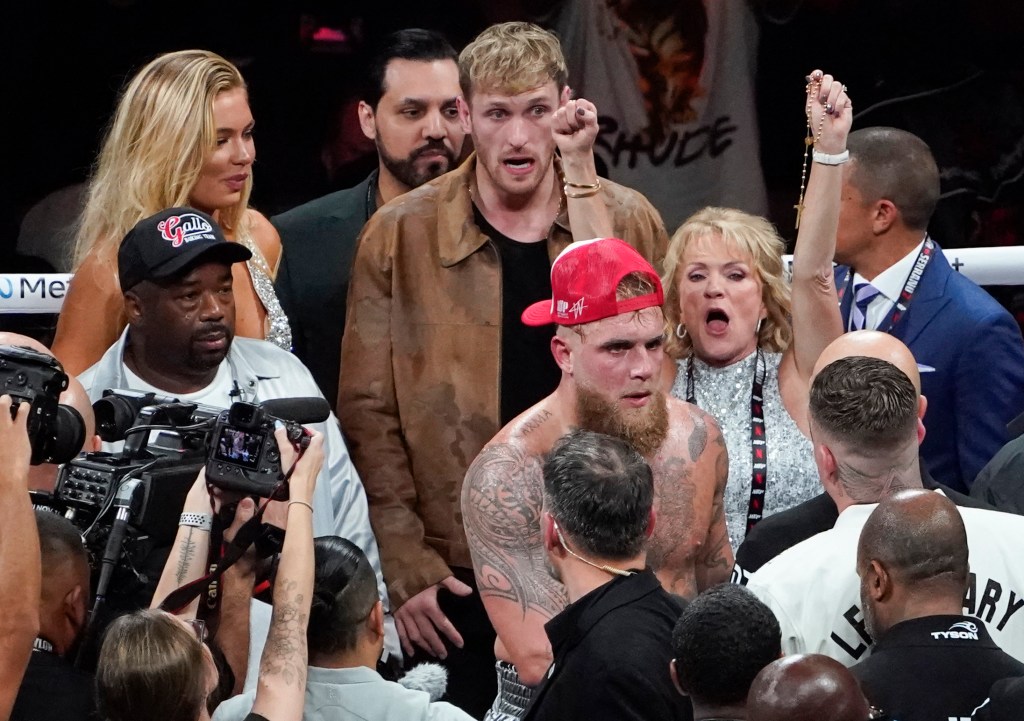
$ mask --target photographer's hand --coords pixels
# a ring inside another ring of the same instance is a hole
[[[298,461],[284,430],[279,428],[275,434],[281,452],[283,468],[294,468],[290,477],[287,531],[274,585],[272,621],[262,656],[256,697],[252,712],[276,721],[300,721],[303,715],[307,669],[307,648],[306,635],[313,589],[313,552],[312,505],[313,491],[323,460],[323,435],[314,431],[308,447]]]
[[[0,586],[0,660],[0,718],[8,719],[32,650],[32,644],[39,630],[39,605],[41,581],[41,566],[38,533],[28,491],[28,473],[31,456],[31,447],[27,427],[30,410],[29,404],[21,403],[13,420],[11,414],[12,398],[3,394],[0,398],[0,577],[4,581]]]

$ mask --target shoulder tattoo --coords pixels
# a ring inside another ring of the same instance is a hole
[[[464,522],[481,594],[516,602],[524,612],[533,611],[551,618],[567,604],[564,588],[548,572],[541,528],[542,490],[542,459],[510,444],[497,444],[484,449],[471,465],[464,485],[462,502]]]

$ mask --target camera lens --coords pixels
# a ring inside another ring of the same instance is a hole
[[[96,432],[104,442],[113,442],[123,440],[128,430],[133,425],[139,408],[130,400],[114,395],[107,395],[96,401],[93,405],[96,424]]]
[[[83,418],[75,408],[65,405],[58,405],[55,420],[52,441],[45,450],[47,461],[54,463],[66,463],[75,457],[83,447],[85,440],[85,424]]]

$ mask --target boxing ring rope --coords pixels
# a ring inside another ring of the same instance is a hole
[[[0,313],[19,313],[24,314],[47,313],[59,313],[68,286],[72,281],[72,274],[0,274]],[[952,267],[981,286],[1024,285],[1024,246],[943,249],[945,254]],[[792,255],[783,257],[785,267],[789,270],[792,262]]]

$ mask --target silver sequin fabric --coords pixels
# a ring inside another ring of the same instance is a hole
[[[265,329],[265,340],[270,342],[287,351],[292,351],[292,337],[289,323],[286,315],[282,308],[274,290],[269,267],[263,255],[253,241],[246,237],[240,237],[238,241],[251,251],[252,257],[247,263],[247,267],[256,292],[267,313]]]
[[[751,489],[751,426],[750,403],[756,352],[728,367],[714,368],[694,358],[694,395],[698,406],[717,419],[724,435],[729,459],[729,471],[724,503],[730,542],[735,552],[744,537]],[[766,367],[763,405],[768,456],[768,469],[764,512],[765,516],[787,509],[819,494],[822,490],[814,462],[812,444],[800,431],[784,406],[779,392],[778,369],[782,354],[764,352]],[[677,376],[671,393],[674,397],[686,400],[686,362],[677,360]]]

